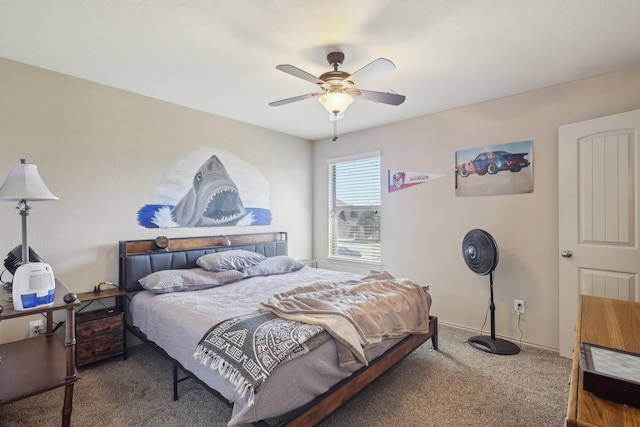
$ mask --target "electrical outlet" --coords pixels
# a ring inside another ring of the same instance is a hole
[[[42,334],[45,332],[44,328],[44,324],[43,320],[38,320],[34,321],[29,322],[29,336],[32,337]]]
[[[514,313],[522,314],[526,313],[525,312],[524,300],[520,300],[516,299],[515,301],[514,299],[514,307],[513,309]]]

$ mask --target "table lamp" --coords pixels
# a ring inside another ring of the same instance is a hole
[[[0,188],[0,200],[9,201],[17,201],[19,213],[22,217],[22,256],[21,260],[23,264],[29,263],[28,228],[28,217],[30,209],[28,202],[33,201],[38,201],[59,200],[56,196],[51,193],[42,180],[38,172],[36,165],[28,164],[25,159],[20,159],[20,164],[12,166],[4,183]]]

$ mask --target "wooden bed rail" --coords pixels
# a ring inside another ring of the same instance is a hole
[[[255,422],[250,425],[257,427],[308,427],[315,426],[338,409],[371,383],[429,339],[431,339],[434,350],[438,351],[438,319],[434,316],[429,316],[429,332],[425,334],[418,334],[410,335],[399,342],[367,366],[361,368],[350,376],[345,378],[307,404],[289,413],[276,418],[276,422],[264,420]],[[217,398],[228,406],[233,406],[230,402],[171,357],[161,348],[147,339],[146,335],[131,325],[127,325],[128,330],[173,363],[173,401],[178,400],[178,383],[191,378],[200,384]],[[188,377],[178,378],[178,369],[185,373]]]
[[[385,352],[382,356],[377,358],[368,366],[362,368],[340,382],[305,406],[293,411],[282,421],[275,426],[280,427],[304,427],[315,426],[348,401],[380,376],[407,356],[431,337],[434,350],[438,350],[438,319],[434,316],[429,316],[429,334],[420,334],[410,335]],[[253,425],[275,427],[265,422],[260,422]]]

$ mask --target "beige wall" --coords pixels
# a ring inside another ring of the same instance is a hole
[[[153,238],[161,234],[171,237],[285,231],[289,233],[291,255],[308,259],[312,254],[311,142],[301,139],[74,78],[0,58],[0,179],[2,183],[11,165],[23,158],[36,165],[46,184],[61,199],[56,202],[33,202],[29,219],[30,245],[53,267],[56,277],[74,292],[90,291],[95,283],[106,280],[117,282],[117,244],[119,240]],[[259,169],[270,185],[270,206],[273,216],[272,226],[244,227],[149,229],[138,225],[136,213],[147,202],[166,171],[173,165],[176,159],[203,147],[216,147],[231,152]],[[13,202],[0,202],[0,259],[10,249],[21,242],[21,222]],[[0,342],[26,336],[27,327],[15,320],[0,324]],[[3,280],[11,277],[6,272]]]
[[[433,312],[444,322],[477,329],[482,325],[488,301],[488,279],[469,272],[461,256],[461,240],[470,228],[482,228],[492,233],[501,249],[495,282],[498,335],[520,338],[516,316],[511,313],[513,298],[526,300],[526,312],[520,324],[526,341],[557,349],[558,295],[557,200],[557,129],[559,125],[640,108],[640,68],[514,96],[389,125],[312,143],[304,140],[14,62],[0,58],[0,179],[4,179],[9,167],[23,157],[36,164],[47,185],[61,200],[56,202],[34,202],[30,223],[30,244],[53,266],[57,277],[75,292],[89,291],[99,280],[117,281],[117,240],[153,238],[161,232],[137,225],[136,214],[176,158],[202,147],[218,147],[233,153],[257,167],[269,181],[271,209],[275,218],[271,227],[206,229],[188,228],[161,231],[169,237],[283,230],[289,233],[291,255],[301,258],[315,257],[322,267],[362,272],[366,269],[326,262],[326,159],[381,150],[385,189],[387,169],[448,174],[445,178],[390,194],[384,192],[382,232],[384,268],[395,274],[432,284]],[[453,173],[455,150],[524,140],[534,139],[534,193],[521,195],[455,198]],[[0,203],[0,250],[4,253],[20,242],[20,218],[11,202]],[[0,343],[25,336],[27,325],[16,320],[0,323]]]
[[[398,276],[414,278],[423,283],[430,283],[434,301],[433,312],[441,321],[477,330],[482,326],[489,300],[489,276],[477,276],[468,269],[461,255],[462,239],[471,228],[483,228],[493,235],[499,247],[500,259],[494,282],[497,334],[519,339],[518,318],[512,313],[513,299],[524,299],[526,311],[520,322],[524,341],[558,349],[558,193],[557,128],[561,125],[640,108],[640,67],[620,72],[496,100],[341,136],[335,143],[329,139],[314,142],[314,253],[321,267],[347,269],[360,273],[367,270],[326,262],[327,159],[378,150],[382,153],[383,186],[382,211],[383,268]],[[477,197],[456,197],[454,190],[455,151],[468,148],[519,141],[533,139],[534,163],[534,190],[531,194]],[[386,190],[387,169],[448,174],[445,178],[389,194]],[[489,318],[483,331],[489,331]]]

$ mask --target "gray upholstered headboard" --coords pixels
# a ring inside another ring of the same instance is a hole
[[[181,238],[169,239],[163,244],[158,245],[157,240],[135,240],[119,242],[119,280],[121,288],[129,292],[142,290],[138,280],[153,272],[162,270],[192,268],[197,267],[196,260],[201,256],[209,253],[237,249],[242,249],[259,253],[267,257],[288,254],[288,244],[286,232],[269,233]]]

